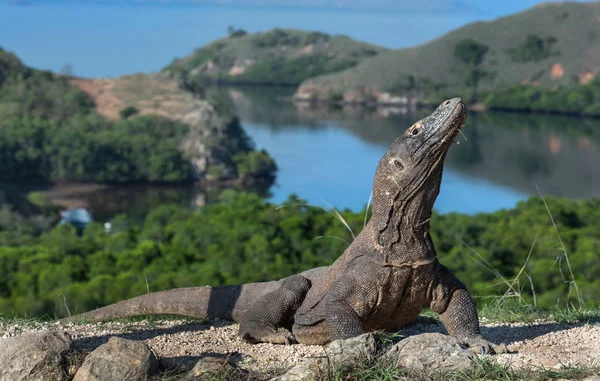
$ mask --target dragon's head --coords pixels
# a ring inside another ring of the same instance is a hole
[[[430,115],[412,125],[399,137],[392,144],[377,166],[373,188],[373,214],[380,228],[386,228],[395,205],[406,204],[413,200],[421,204],[425,203],[429,205],[419,205],[419,209],[429,209],[429,215],[440,187],[443,162],[446,155],[456,136],[466,121],[466,107],[458,97],[445,101]]]

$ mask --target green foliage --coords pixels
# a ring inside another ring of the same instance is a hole
[[[229,37],[232,38],[236,38],[245,36],[247,33],[245,30],[241,29],[237,29],[232,26],[228,26],[227,31]]]
[[[537,35],[528,35],[523,42],[522,42],[514,48],[509,49],[508,52],[514,62],[535,62],[554,56],[560,55],[559,51],[553,51],[553,46],[557,41],[556,37],[549,36],[544,39]]]
[[[422,370],[408,369],[398,366],[395,359],[376,356],[369,357],[363,356],[351,363],[336,363],[328,364],[314,368],[314,381],[356,381],[371,380],[400,381],[404,380],[423,381],[454,381],[458,380],[465,381],[498,380],[509,381],[541,381],[566,379],[570,380],[583,379],[597,375],[600,370],[600,366],[563,366],[553,369],[548,369],[533,367],[520,369],[503,365],[489,357],[475,358],[471,367],[463,370],[431,369],[426,368]],[[385,351],[385,346],[380,350]]]
[[[89,309],[147,292],[146,281],[151,292],[176,287],[245,283],[274,279],[311,268],[331,264],[346,248],[352,237],[344,225],[325,210],[304,205],[304,201],[292,196],[281,208],[266,202],[255,194],[226,191],[221,194],[220,202],[194,211],[171,205],[163,205],[150,212],[141,226],[120,222],[121,227],[107,234],[101,225],[91,224],[80,237],[71,226],[60,226],[45,232],[29,227],[32,220],[17,216],[14,212],[6,219],[0,210],[0,270],[5,275],[0,281],[0,313],[32,316],[57,313],[55,302],[64,296],[71,311]],[[540,199],[533,198],[509,210],[471,216],[453,213],[445,215],[433,214],[431,233],[441,262],[447,265],[469,288],[480,306],[494,304],[509,290],[508,299],[532,306],[527,310],[504,307],[502,321],[511,320],[512,315],[542,316],[538,307],[560,307],[552,316],[559,320],[598,319],[582,310],[577,316],[567,310],[577,302],[574,286],[575,281],[585,306],[597,306],[600,281],[597,276],[600,263],[597,254],[600,243],[600,200],[581,201],[553,198],[546,200],[556,224],[556,231],[550,220],[545,205]],[[356,235],[363,228],[364,214],[345,211],[340,213]],[[484,310],[489,317],[498,316],[497,308]],[[572,269],[574,280],[566,266],[567,258]],[[560,246],[557,231],[564,245]]]
[[[266,58],[249,67],[244,73],[227,78],[226,76],[223,80],[247,83],[264,84],[296,85],[300,83],[304,80],[315,76],[339,71],[353,66],[357,64],[358,60],[351,58],[347,58],[334,60],[326,54],[306,54],[295,58],[276,57]]]
[[[530,85],[522,85],[489,91],[482,95],[482,102],[489,107],[494,109],[498,109],[522,111],[545,112],[600,116],[600,79],[596,78],[587,85],[560,86],[554,89],[546,89]]]
[[[237,165],[237,171],[240,176],[259,177],[265,178],[270,177],[274,177],[277,167],[273,159],[268,154],[265,150],[257,151],[242,152],[237,154],[232,158]]]
[[[230,37],[226,39],[221,39],[194,51],[190,56],[175,60],[164,70],[179,76],[187,89],[197,92],[201,91],[206,85],[216,83],[261,84],[297,85],[307,78],[340,71],[356,65],[365,58],[377,55],[386,49],[336,36],[332,36],[319,32],[307,32],[289,29],[275,29],[265,32],[238,36],[231,38],[236,29],[231,26],[228,30]],[[230,74],[233,67],[244,69],[236,74]]]
[[[462,40],[455,45],[454,52],[455,57],[459,58],[463,63],[474,66],[479,66],[482,62],[489,49],[489,47],[485,45],[478,42],[471,38],[467,38]]]
[[[159,117],[151,116],[140,116],[118,121],[111,125],[92,116],[77,118],[67,126],[37,119],[13,119],[6,122],[0,122],[0,152],[4,153],[0,158],[0,179],[7,181],[28,181],[35,179],[54,181],[88,181],[121,183],[145,181],[152,182],[172,182],[187,181],[191,179],[191,170],[189,162],[178,149],[178,144],[187,129],[183,124]]]
[[[92,308],[146,292],[146,279],[151,290],[207,284],[233,284],[270,279],[274,277],[329,263],[347,246],[343,241],[336,239],[315,239],[320,235],[337,236],[349,241],[349,235],[344,226],[335,222],[332,216],[318,209],[297,206],[300,200],[291,197],[286,207],[278,209],[254,195],[227,191],[222,194],[222,202],[216,205],[206,206],[195,212],[173,206],[164,205],[151,212],[141,228],[131,227],[108,234],[98,225],[90,225],[80,237],[70,226],[61,226],[40,235],[27,234],[19,246],[8,245],[0,246],[0,269],[3,273],[0,301],[3,314],[38,315],[55,313],[55,301],[64,295],[71,311]],[[356,231],[362,226],[362,216],[343,213]]]
[[[395,87],[399,89],[395,94],[406,95],[402,88],[407,84],[406,77],[411,75],[420,80],[425,79],[432,83],[446,85],[447,97],[454,97],[465,89],[465,81],[473,82],[478,81],[477,91],[490,90],[500,86],[513,87],[528,81],[535,81],[539,87],[550,89],[558,85],[569,85],[572,76],[593,71],[582,57],[588,57],[590,46],[597,46],[596,41],[590,42],[600,34],[597,19],[600,15],[600,9],[591,3],[573,2],[561,2],[548,7],[534,7],[519,13],[491,21],[471,23],[418,46],[384,52],[375,57],[361,60],[360,64],[340,72],[309,79],[302,86],[303,91],[323,94],[327,91],[344,92],[349,89],[370,90],[387,90]],[[564,76],[557,78],[549,75],[551,57],[560,51],[560,64],[565,70]],[[424,103],[440,99],[432,93],[414,91],[415,95]],[[470,66],[477,65],[488,74],[482,78],[481,73],[473,72]],[[528,60],[525,64],[513,60],[509,50],[513,50],[517,60]],[[489,47],[485,56],[481,57],[485,47]],[[465,93],[467,100],[472,97],[472,93]],[[467,85],[471,92],[475,90],[472,85]],[[552,37],[539,31],[548,31]],[[476,40],[480,47],[472,42]],[[462,58],[457,59],[456,53]],[[530,38],[526,36],[540,36]]]
[[[331,37],[327,34],[314,31],[301,34],[291,32],[277,28],[276,28],[267,32],[259,34],[254,40],[255,46],[261,48],[271,47],[290,46],[294,47],[330,41]]]
[[[30,69],[22,65],[15,56],[0,49],[0,181],[88,181],[109,183],[156,182],[193,182],[193,170],[189,159],[180,148],[181,142],[190,129],[182,123],[161,117],[148,115],[142,116],[136,108],[131,106],[123,108],[120,112],[121,119],[115,122],[109,122],[96,112],[94,101],[66,78],[48,72]],[[252,143],[239,124],[239,120],[232,117],[230,108],[216,100],[215,107],[217,114],[209,127],[193,126],[208,130],[207,134],[202,133],[202,142],[211,151],[206,154],[215,160],[217,165],[223,167],[223,177],[234,178],[238,176],[236,169],[240,162],[249,162],[240,166],[245,170],[244,176],[254,173],[269,173],[269,159],[266,153],[251,154]],[[244,160],[232,158],[237,153],[248,156]],[[219,50],[220,46],[219,42],[211,44],[211,49]]]
[[[139,110],[136,108],[132,106],[128,106],[120,110],[119,114],[122,119],[126,119],[130,117],[139,113]]]
[[[485,79],[492,79],[495,74],[490,71],[484,70],[480,67],[489,49],[489,47],[478,42],[470,38],[465,38],[455,45],[454,51],[454,55],[463,62],[467,66],[465,70],[465,83],[467,86],[472,88],[471,101],[476,102],[477,100],[477,89],[479,81]]]

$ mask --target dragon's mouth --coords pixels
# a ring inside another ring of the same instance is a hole
[[[467,114],[467,109],[463,102],[458,102],[454,109],[448,116],[444,124],[446,127],[446,134],[442,138],[438,144],[444,148],[449,141],[454,141],[454,139],[460,131],[464,126],[466,122]]]

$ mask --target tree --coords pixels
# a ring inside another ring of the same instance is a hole
[[[471,102],[477,102],[477,89],[480,80],[493,77],[494,73],[489,71],[484,70],[480,67],[489,49],[489,47],[478,42],[471,38],[465,38],[455,45],[454,54],[460,60],[467,65],[465,84],[473,89]]]
[[[60,74],[64,76],[71,77],[74,75],[73,69],[73,65],[68,63],[66,64],[65,64],[60,68],[59,73]]]
[[[229,37],[232,38],[241,37],[247,35],[247,33],[245,30],[241,29],[237,29],[231,25],[227,27],[227,32]]]
[[[536,35],[528,35],[524,41],[514,48],[507,50],[514,62],[528,62],[532,61],[536,62],[553,56],[560,55],[560,52],[553,50],[553,46],[558,40],[552,36],[548,36],[544,39]]]
[[[139,113],[139,110],[136,108],[132,106],[128,106],[120,110],[120,112],[119,112],[122,119],[126,119],[130,117]]]

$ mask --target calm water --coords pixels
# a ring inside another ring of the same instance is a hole
[[[552,195],[576,198],[600,196],[600,166],[595,165],[600,159],[600,134],[595,132],[600,124],[600,120],[520,114],[485,113],[469,115],[467,126],[463,130],[467,140],[459,136],[460,144],[453,146],[447,158],[441,190],[435,206],[442,213],[454,211],[468,213],[487,212],[513,207],[518,201],[537,194],[536,183],[543,195]],[[281,202],[294,192],[314,204],[358,210],[365,206],[369,197],[374,171],[379,160],[394,139],[417,120],[425,115],[425,111],[414,115],[390,114],[390,110],[369,111],[354,108],[340,109],[314,109],[282,100],[285,94],[262,90],[228,90],[246,130],[255,141],[258,148],[264,148],[274,156],[280,168],[275,186],[271,189],[273,202]]]
[[[594,164],[600,162],[600,120],[520,114],[470,114],[464,132],[467,140],[459,136],[460,144],[452,147],[447,158],[441,191],[435,206],[441,212],[478,213],[513,207],[518,201],[537,194],[536,183],[543,195],[585,198],[600,196],[600,167]],[[387,110],[305,108],[283,99],[291,94],[289,90],[257,89],[216,89],[233,102],[244,127],[259,148],[265,148],[275,159],[279,167],[276,183],[265,195],[278,204],[294,193],[314,204],[322,206],[332,205],[339,209],[361,210],[368,201],[375,167],[393,140],[414,122],[425,115],[426,111],[411,115],[394,114]],[[217,192],[195,187],[137,187],[111,187],[100,189],[53,189],[53,199],[67,200],[71,205],[86,204],[100,221],[122,212],[141,219],[154,205],[169,202],[192,206],[215,200]]]

